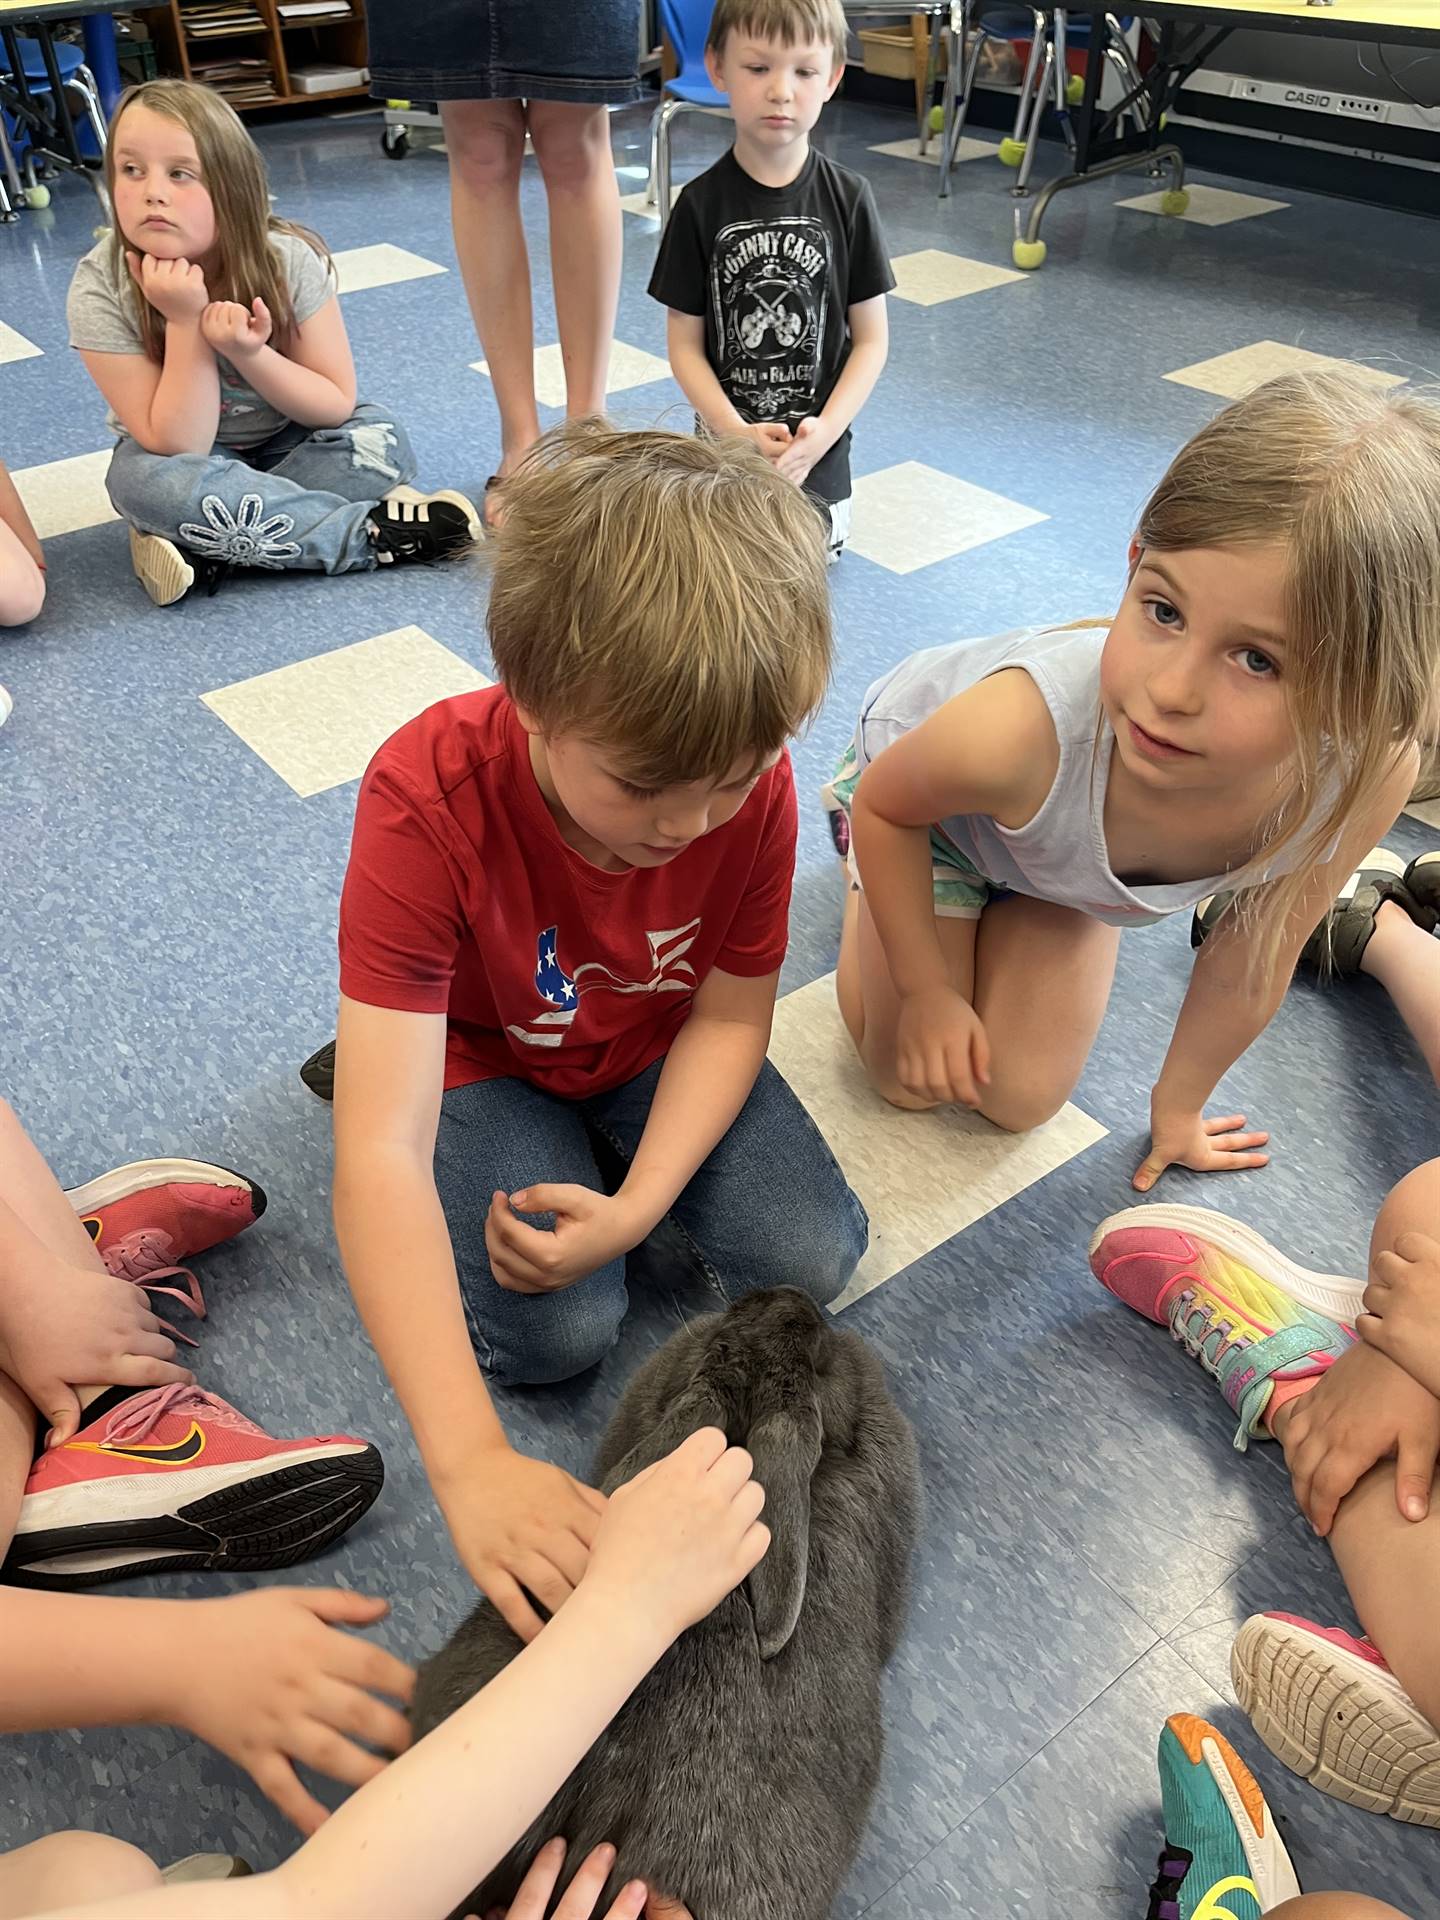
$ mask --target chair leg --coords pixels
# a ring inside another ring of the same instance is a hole
[[[668,221],[672,201],[671,124],[677,115],[692,107],[690,102],[672,98],[664,102],[656,114],[655,137],[656,152],[655,181],[655,202],[662,232]]]
[[[1041,125],[1055,71],[1055,47],[1047,32],[1041,72],[1034,93],[1029,125],[1025,138],[1025,149],[1022,157],[1014,191],[1017,196],[1028,194],[1028,185],[1038,147]]]
[[[92,131],[97,141],[100,153],[104,153],[108,137],[108,127],[101,110],[97,92],[79,76],[89,71],[82,67],[65,82],[66,92],[80,95]]]
[[[656,204],[661,115],[665,103],[663,99],[651,117],[649,167],[646,186],[645,203],[648,207]]]
[[[1047,40],[1042,16],[1037,13],[1035,17],[1036,22],[1018,97],[1012,140],[1017,145],[1023,142],[1030,114],[1031,94]]]

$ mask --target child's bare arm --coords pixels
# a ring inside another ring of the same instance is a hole
[[[852,341],[850,354],[831,394],[820,413],[796,428],[792,448],[777,461],[778,470],[802,484],[812,467],[840,440],[867,402],[888,359],[888,318],[886,296],[882,294],[848,308],[848,319]]]
[[[370,1625],[384,1614],[384,1603],[349,1591],[271,1588],[216,1600],[152,1600],[45,1594],[0,1587],[0,1725],[9,1730],[154,1722],[184,1727],[233,1759],[303,1832],[315,1831],[326,1811],[299,1781],[293,1763],[305,1763],[354,1787],[373,1777],[384,1764],[351,1736],[395,1752],[409,1743],[407,1722],[369,1689],[408,1701],[414,1679],[409,1668],[378,1646],[339,1630],[339,1624]]]
[[[216,438],[220,412],[219,376],[214,354],[201,332],[201,317],[209,298],[201,268],[185,260],[158,261],[152,256],[127,253],[128,268],[141,294],[166,320],[162,362],[158,366],[144,354],[81,350],[81,359],[116,417],[140,446],[155,454],[208,453]]]
[[[357,388],[353,358],[338,300],[333,297],[298,329],[283,354],[269,344],[272,320],[263,302],[254,301],[250,310],[234,302],[212,302],[202,317],[202,330],[213,349],[233,364],[256,391],[288,419],[312,428],[340,426],[355,411]]]
[[[1246,1168],[1265,1164],[1268,1156],[1256,1150],[1266,1145],[1269,1135],[1238,1132],[1244,1116],[1206,1123],[1203,1110],[1218,1082],[1266,1027],[1286,992],[1301,949],[1363,857],[1390,830],[1414,783],[1417,757],[1413,749],[1402,756],[1372,809],[1346,831],[1333,858],[1312,870],[1309,885],[1290,918],[1273,968],[1267,973],[1252,964],[1251,936],[1237,915],[1226,915],[1199,950],[1166,1058],[1151,1097],[1152,1148],[1133,1178],[1141,1192],[1153,1186],[1167,1166],[1177,1163],[1198,1171]]]
[[[456,1547],[468,1571],[522,1638],[531,1639],[541,1625],[521,1586],[554,1612],[565,1602],[582,1567],[604,1501],[554,1466],[517,1453],[509,1445],[472,1351],[449,1234],[434,1180],[433,1161],[444,1075],[445,1017],[370,1006],[342,995],[336,1054],[334,1215],[341,1255],[359,1311],[408,1419]]]
[[[19,545],[43,573],[46,564],[41,543],[12,478],[3,461],[0,461],[0,523],[12,533]]]
[[[672,373],[698,415],[715,434],[742,434],[753,439],[765,455],[774,461],[792,442],[789,427],[777,422],[753,424],[745,422],[726,395],[706,356],[704,318],[672,309],[667,309],[667,347]]]
[[[163,1889],[89,1906],[53,1920],[351,1920],[436,1919],[452,1910],[517,1839],[671,1642],[745,1577],[769,1546],[768,1532],[758,1520],[764,1496],[751,1474],[751,1458],[712,1429],[692,1435],[673,1455],[616,1495],[595,1547],[590,1572],[572,1600],[496,1679],[338,1810],[290,1861],[274,1872],[218,1885]],[[681,1920],[683,1911],[667,1900],[649,1910]],[[640,1905],[628,1901],[611,1911],[635,1919]]]
[[[934,915],[929,834],[932,824],[953,814],[986,814],[1013,828],[1031,819],[1053,782],[1059,748],[1046,704],[1028,673],[1004,670],[957,696],[878,755],[864,770],[852,802],[853,847],[867,902],[901,1006],[897,1043],[897,1070],[904,1089],[918,1099],[978,1106],[989,1054],[974,1011],[952,986]]]

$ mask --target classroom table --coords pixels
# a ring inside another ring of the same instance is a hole
[[[95,73],[106,112],[112,107],[115,70],[113,12],[119,0],[0,0],[0,51],[8,76],[0,80],[0,106],[25,130],[35,157],[95,177],[101,165],[100,158],[86,155],[81,148],[55,56],[53,30],[56,23],[85,18],[87,25],[87,57]],[[37,92],[26,79],[17,44],[21,31],[38,42],[48,78],[48,87]],[[18,182],[11,176],[11,189],[18,194]]]
[[[1017,197],[1013,256],[1016,266],[1030,270],[1042,264],[1046,250],[1039,231],[1055,195],[1086,182],[1141,167],[1158,174],[1169,168],[1173,194],[1184,196],[1184,160],[1179,148],[1160,139],[1162,117],[1174,109],[1180,91],[1236,29],[1291,32],[1333,38],[1440,46],[1440,0],[1140,0],[1136,11],[1151,25],[1155,58],[1142,82],[1102,108],[1100,97],[1108,34],[1104,9],[1069,6],[1067,14],[1090,14],[1091,28],[1083,98],[1071,114],[1075,145],[1071,171],[1047,183],[1031,202]],[[1126,126],[1138,106],[1143,124]],[[1183,197],[1171,203],[1182,212]]]

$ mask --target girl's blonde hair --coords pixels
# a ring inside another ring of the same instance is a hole
[[[1418,392],[1386,391],[1347,373],[1297,373],[1274,379],[1226,408],[1183,448],[1149,499],[1136,530],[1139,546],[1157,551],[1274,543],[1285,548],[1287,647],[1282,681],[1294,734],[1294,755],[1256,854],[1267,862],[1293,846],[1296,870],[1246,892],[1240,910],[1253,915],[1259,963],[1273,968],[1291,915],[1300,907],[1309,868],[1325,859],[1333,840],[1374,806],[1405,751],[1434,729],[1440,673],[1440,403]]]
[[[125,112],[132,105],[143,106],[176,122],[192,135],[199,160],[201,180],[213,203],[216,229],[215,266],[205,275],[211,298],[249,305],[258,295],[272,314],[274,343],[282,348],[294,331],[294,314],[283,263],[269,236],[284,232],[302,238],[333,269],[333,263],[324,242],[310,230],[271,214],[264,161],[244,125],[229,104],[213,89],[177,79],[156,79],[126,88],[111,120],[104,159],[105,180],[114,205],[116,151]],[[120,287],[128,290],[146,354],[157,363],[163,360],[164,318],[145,298],[133,281],[124,258],[130,247],[117,222],[111,229],[112,270]]]
[[[574,733],[607,751],[617,774],[647,788],[724,779],[778,751],[808,720],[824,695],[832,660],[825,529],[814,505],[743,437],[712,439],[662,430],[623,431],[591,418],[546,433],[503,487],[504,519],[490,546],[494,556],[487,623],[495,667],[511,695],[550,734]]]

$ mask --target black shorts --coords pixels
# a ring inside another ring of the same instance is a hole
[[[369,0],[367,11],[372,95],[381,99],[399,98],[418,103],[470,99],[521,99],[590,105],[626,105],[643,97],[638,75],[641,0],[420,0]]]

